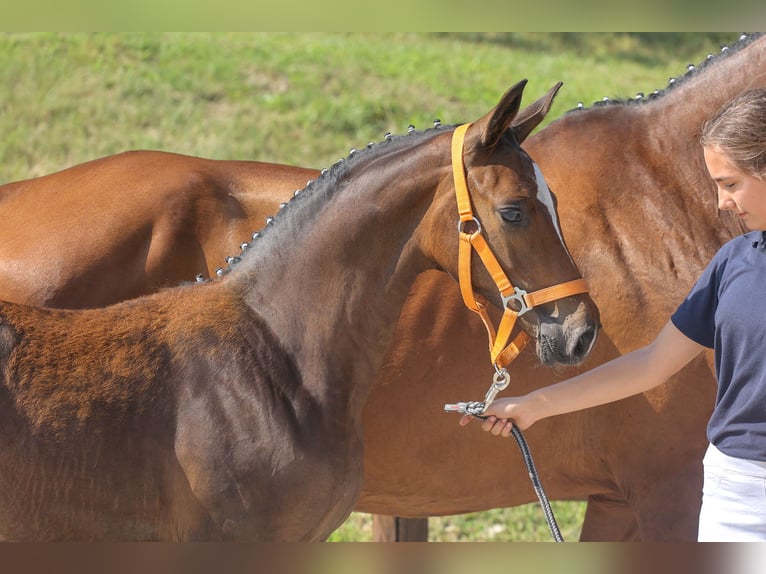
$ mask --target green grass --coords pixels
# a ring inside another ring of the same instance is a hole
[[[526,102],[533,101],[559,80],[565,83],[544,125],[582,101],[587,106],[604,97],[623,98],[665,87],[669,77],[683,75],[688,64],[701,62],[706,55],[736,40],[736,34],[578,33],[478,33],[464,34],[388,33],[230,33],[0,34],[0,168],[0,183],[42,175],[80,162],[129,149],[159,149],[217,158],[254,159],[323,168],[346,156],[350,148],[381,140],[385,132],[405,133],[409,123],[424,129],[437,117],[447,124],[474,120],[490,109],[509,86],[527,77]],[[550,540],[550,536],[537,503],[521,507],[431,520],[431,540]],[[559,502],[553,507],[566,540],[577,539],[584,510],[582,502]],[[370,540],[371,533],[369,516],[354,513],[332,540]]]
[[[380,140],[385,132],[405,133],[408,123],[427,128],[435,117],[447,123],[470,121],[487,111],[508,87],[523,78],[529,79],[525,101],[533,101],[558,80],[565,82],[549,117],[554,118],[582,101],[589,104],[604,97],[633,97],[636,92],[663,88],[669,76],[682,74],[688,63],[701,61],[709,51],[717,51],[721,39],[733,41],[736,35],[578,34],[270,33],[56,34],[0,34],[0,80],[5,88],[0,95],[0,182],[39,175],[100,156],[136,148],[162,149],[217,158],[249,158],[324,168],[370,140]]]
[[[512,508],[508,508],[451,516],[435,517],[429,518],[429,542],[471,542],[475,541],[496,542],[514,541],[535,542],[553,541],[553,537],[539,502]],[[551,501],[551,507],[564,541],[577,541],[579,537],[586,504],[578,501]],[[367,542],[373,539],[371,515],[360,513],[353,513],[349,518],[330,538],[330,542]]]

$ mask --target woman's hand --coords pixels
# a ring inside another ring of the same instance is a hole
[[[703,351],[704,347],[683,334],[669,320],[655,339],[648,345],[621,356],[572,378],[531,392],[523,396],[496,399],[484,413],[488,418],[482,422],[481,428],[495,435],[510,436],[513,422],[522,431],[541,419],[607,403],[644,392],[661,384]],[[461,418],[460,425],[466,426],[473,417],[466,415]]]
[[[489,418],[481,421],[481,426],[482,430],[490,432],[495,436],[510,437],[512,430],[513,422],[506,419],[498,419],[494,416],[490,416]],[[474,417],[470,415],[464,415],[461,419],[459,424],[463,426],[467,425]]]
[[[496,399],[484,413],[488,418],[481,421],[481,429],[497,436],[510,437],[514,422],[522,431],[527,428],[535,421],[530,416],[525,414],[523,408],[523,397],[511,397],[511,398]],[[459,426],[466,426],[474,417],[470,415],[465,415],[460,419]]]

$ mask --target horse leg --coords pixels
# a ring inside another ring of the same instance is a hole
[[[597,495],[588,496],[586,511],[580,536],[580,541],[640,541],[639,530],[635,515],[626,500]]]
[[[702,476],[701,461],[696,461],[685,469],[676,469],[672,475],[668,474],[656,479],[649,489],[644,490],[642,495],[631,496],[630,502],[638,523],[641,540],[645,542],[660,541],[683,541],[694,542],[697,538],[698,523],[702,492]]]
[[[428,518],[405,518],[382,515],[373,515],[373,541],[378,542],[428,542]]]

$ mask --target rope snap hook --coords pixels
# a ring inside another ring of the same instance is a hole
[[[508,371],[504,368],[499,368],[495,363],[495,368],[496,372],[493,376],[493,382],[486,394],[483,402],[484,404],[484,411],[493,403],[498,393],[504,390],[509,386],[510,378]]]

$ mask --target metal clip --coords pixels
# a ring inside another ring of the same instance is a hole
[[[507,388],[510,381],[510,377],[506,369],[496,369],[496,372],[493,376],[493,383],[490,387],[485,396],[484,403],[485,405],[484,410],[490,406],[496,397],[498,393]]]
[[[452,412],[465,413],[466,411],[467,402],[460,402],[458,403],[444,404],[444,412]]]
[[[495,366],[496,373],[493,376],[493,382],[486,394],[483,402],[476,401],[453,403],[444,405],[444,412],[456,412],[464,414],[468,414],[478,418],[487,418],[482,415],[492,403],[499,392],[507,388],[510,381],[510,377],[506,369]]]

